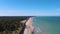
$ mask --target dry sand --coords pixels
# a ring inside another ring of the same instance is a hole
[[[28,18],[30,19],[26,22],[26,28],[25,29],[24,34],[31,34],[34,28],[32,24],[32,18]]]

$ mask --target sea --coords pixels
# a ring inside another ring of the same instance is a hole
[[[35,28],[35,34],[60,34],[60,16],[37,16],[33,18],[33,25]]]

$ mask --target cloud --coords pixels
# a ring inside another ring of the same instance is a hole
[[[35,11],[23,10],[0,10],[0,16],[60,16],[60,11],[53,12],[49,13],[51,12],[45,12]],[[59,10],[60,10],[60,9],[56,9]]]
[[[39,14],[31,11],[21,10],[0,10],[0,16],[34,16]]]

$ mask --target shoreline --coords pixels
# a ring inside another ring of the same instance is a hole
[[[25,34],[31,34],[33,32],[34,28],[32,22],[32,18],[28,18],[30,19],[26,22],[26,27],[24,33]]]

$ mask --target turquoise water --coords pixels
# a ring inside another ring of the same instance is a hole
[[[58,16],[40,16],[38,17],[34,17],[33,19],[34,25],[35,27],[39,27],[40,28],[42,32],[39,33],[42,34],[60,34],[60,17]]]

